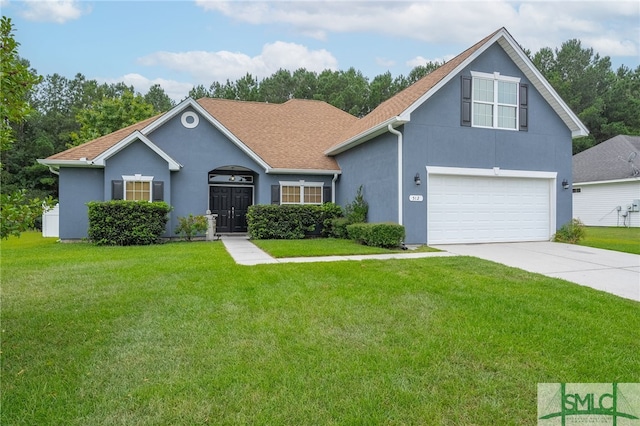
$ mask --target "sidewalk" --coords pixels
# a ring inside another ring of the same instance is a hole
[[[246,236],[222,236],[221,239],[227,251],[238,264],[245,265],[271,264],[280,263],[307,263],[316,262],[353,261],[360,261],[370,259],[409,259],[416,258],[457,256],[456,254],[445,252],[410,252],[370,255],[325,256],[317,257],[274,258],[269,255],[250,242]]]

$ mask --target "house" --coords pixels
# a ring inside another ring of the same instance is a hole
[[[573,217],[581,220],[586,226],[625,226],[640,227],[640,136],[632,136],[618,135],[573,156]]]
[[[369,222],[395,222],[406,226],[406,243],[457,243],[549,240],[557,229],[572,218],[571,191],[562,188],[561,182],[571,179],[572,138],[589,132],[538,71],[505,28],[496,31],[381,105],[365,117],[358,119],[323,102],[293,99],[281,105],[216,99],[186,100],[165,113],[39,161],[59,175],[60,239],[86,238],[88,225],[86,202],[93,200],[125,199],[142,200],[163,200],[173,206],[166,236],[171,236],[180,216],[205,213],[208,209],[218,215],[218,232],[247,232],[245,213],[251,204],[278,203],[319,203],[333,201],[343,206],[352,201],[360,185],[369,207]]]

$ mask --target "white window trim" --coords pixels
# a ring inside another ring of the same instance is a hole
[[[148,201],[151,202],[153,197],[153,185],[150,183],[154,180],[154,176],[144,176],[140,174],[136,174],[132,175],[122,175],[123,185],[123,200],[127,200],[126,196],[127,194],[127,182],[150,182],[149,191],[149,197]]]
[[[321,205],[324,201],[324,191],[321,191],[321,203],[304,203],[304,187],[324,187],[324,182],[307,182],[303,180],[298,181],[280,181],[280,204],[302,204]],[[300,203],[283,202],[283,197],[282,192],[283,186],[296,186],[300,187]]]
[[[471,113],[472,127],[504,130],[515,131],[519,131],[519,117],[520,101],[519,97],[520,93],[519,86],[521,79],[517,77],[506,76],[502,75],[498,72],[490,73],[471,71],[472,80]],[[474,96],[474,87],[477,79],[493,80],[494,82],[493,88],[494,92],[493,101],[492,103],[476,100]],[[475,124],[475,103],[479,103],[493,106],[493,126],[484,126]],[[498,90],[498,82],[503,82],[516,83],[516,104],[509,104],[499,103]],[[503,127],[498,127],[499,117],[498,111],[499,106],[515,107],[515,128]]]

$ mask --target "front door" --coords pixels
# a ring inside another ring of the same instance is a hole
[[[221,186],[210,186],[210,199],[209,203],[212,214],[217,214],[216,232],[221,233],[230,233],[237,232],[242,233],[247,232],[247,224],[246,215],[248,208],[252,203],[253,197],[253,187]]]

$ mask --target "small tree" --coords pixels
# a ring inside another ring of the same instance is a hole
[[[186,238],[187,241],[191,241],[192,238],[198,234],[206,232],[208,228],[208,223],[206,217],[201,215],[195,217],[192,213],[187,217],[178,217],[179,224],[175,231],[178,234],[182,237]]]
[[[345,216],[350,224],[359,223],[363,223],[367,221],[368,208],[368,204],[365,200],[363,194],[363,184],[358,189],[354,200],[345,207]]]

